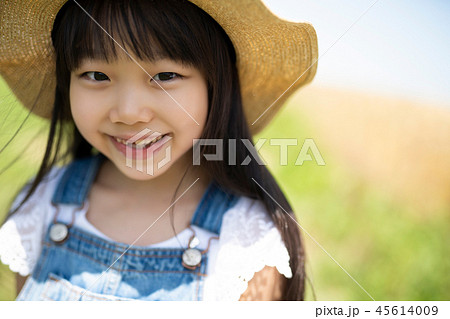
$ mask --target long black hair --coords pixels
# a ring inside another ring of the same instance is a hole
[[[56,74],[57,84],[47,145],[42,163],[23,200],[8,216],[14,214],[30,197],[53,166],[63,161],[77,159],[92,155],[93,147],[83,138],[74,124],[70,111],[69,92],[71,71],[75,69],[84,58],[95,58],[109,61],[118,58],[117,46],[108,35],[116,39],[139,59],[152,61],[158,58],[167,58],[194,66],[203,73],[207,81],[209,105],[207,121],[201,139],[223,139],[224,158],[228,158],[229,140],[253,139],[243,111],[235,51],[231,41],[220,25],[207,14],[189,1],[183,0],[106,0],[102,1],[78,0],[79,4],[86,12],[72,1],[68,1],[57,14],[52,31],[52,40],[56,55]],[[202,156],[202,165],[214,181],[237,195],[242,195],[262,201],[280,233],[290,255],[290,265],[293,275],[284,286],[282,300],[304,300],[305,269],[305,254],[300,234],[292,208],[273,177],[265,166],[261,166],[254,159],[247,165],[230,165],[225,161],[204,161]],[[242,163],[249,153],[244,143],[236,143],[236,163]],[[202,145],[199,154],[215,153],[213,146]],[[105,33],[86,13],[87,11],[109,34]],[[253,79],[240,79],[248,81]]]

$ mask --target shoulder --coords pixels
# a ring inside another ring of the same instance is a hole
[[[284,251],[285,247],[280,234],[264,204],[262,201],[253,199],[246,197],[240,197],[236,204],[223,216],[222,226],[220,236],[223,241],[243,248],[262,249],[271,249],[274,251]],[[287,275],[289,275],[288,269],[284,269]]]
[[[30,274],[38,258],[41,248],[41,239],[44,234],[45,228],[51,220],[51,197],[62,172],[64,171],[64,167],[54,167],[44,178],[30,198],[21,206],[17,212],[10,216],[0,228],[0,259],[3,264],[9,265],[11,271],[18,273],[22,276],[26,276]],[[19,206],[31,187],[31,183],[27,183],[16,197],[11,207],[11,211]]]
[[[213,273],[209,279],[209,287],[205,287],[206,294],[204,299],[215,300],[239,300],[249,287],[255,286],[257,282],[261,283],[261,277],[265,280],[269,277],[280,279],[282,275],[287,278],[291,278],[292,274],[289,264],[289,255],[279,232],[272,220],[264,204],[260,201],[245,197],[241,197],[234,206],[227,211],[223,217],[217,255],[215,261]],[[248,283],[255,277],[251,284]],[[261,287],[259,283],[256,286]]]
[[[61,167],[54,167],[45,175],[33,194],[21,208],[17,213],[20,214],[25,214],[29,209],[40,205],[45,202],[44,199],[48,199],[51,200],[51,197],[62,174],[65,170],[66,166]],[[22,201],[25,197],[29,190],[31,186],[33,177],[21,190],[14,200],[13,204],[11,206],[11,210],[15,209]]]
[[[61,167],[53,167],[43,178],[31,196],[20,208],[16,213],[11,216],[12,219],[23,219],[26,217],[30,217],[34,213],[42,210],[39,208],[44,208],[49,205],[54,192],[56,188],[57,184],[66,168],[66,166]],[[11,211],[18,207],[27,194],[31,187],[32,181],[35,178],[32,178],[21,190],[14,200],[10,210]]]

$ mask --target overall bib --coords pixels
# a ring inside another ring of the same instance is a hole
[[[202,300],[202,295],[208,260],[208,251],[202,252],[200,264],[194,270],[183,266],[182,259],[183,252],[189,247],[166,249],[162,248],[134,247],[128,249],[129,245],[104,239],[69,224],[67,238],[62,242],[55,242],[49,231],[55,223],[50,223],[42,244],[42,251],[32,274],[28,279],[16,300]],[[53,205],[64,204],[82,206],[99,169],[101,162],[106,158],[101,154],[75,161],[69,165],[59,181],[52,199]],[[205,192],[191,220],[192,224],[219,235],[223,214],[237,202],[238,197],[224,191],[212,182]]]

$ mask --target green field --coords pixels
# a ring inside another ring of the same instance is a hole
[[[431,216],[424,216],[409,205],[405,205],[352,171],[351,167],[342,167],[333,152],[321,144],[316,143],[326,164],[320,167],[314,160],[299,166],[294,165],[304,140],[316,137],[315,127],[302,112],[298,100],[292,100],[266,130],[255,138],[297,138],[300,145],[289,147],[288,165],[280,165],[279,147],[272,146],[267,141],[260,152],[291,202],[303,231],[303,237],[307,250],[307,270],[310,281],[307,286],[307,300],[371,300],[368,293],[376,300],[450,300],[450,294],[449,229],[448,206],[436,209]],[[18,189],[35,172],[45,144],[45,122],[34,117],[30,117],[17,136],[0,154],[0,220],[4,217],[8,207]],[[5,86],[0,83],[0,150],[10,140],[27,114],[19,108]],[[0,300],[13,300],[15,296],[13,275],[6,266],[0,264]]]
[[[275,146],[269,147],[262,153],[268,162],[272,162],[273,172],[293,206],[300,224],[304,230],[303,235],[307,246],[308,260],[307,270],[313,284],[308,286],[307,300],[314,300],[311,288],[313,286],[317,300],[370,300],[369,296],[345,273],[344,269],[376,300],[448,300],[450,296],[449,259],[449,230],[448,207],[443,206],[434,212],[431,219],[420,215],[421,212],[399,202],[352,172],[351,168],[341,167],[328,150],[317,145],[327,165],[321,167],[314,162],[306,162],[301,166],[294,165],[302,145],[299,141],[298,146],[290,146],[288,165],[284,166],[279,165],[279,155]],[[307,138],[314,138],[314,132],[306,119],[294,112],[297,107],[290,105],[261,136],[298,138],[302,141]]]

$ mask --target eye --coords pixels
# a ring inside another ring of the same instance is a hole
[[[82,77],[87,77],[91,80],[96,81],[108,81],[109,79],[109,77],[105,74],[100,72],[92,71],[90,72],[86,72],[82,74]]]
[[[174,72],[162,72],[157,74],[152,78],[156,81],[162,82],[166,82],[174,79],[178,77],[179,78],[183,77],[182,76]]]

